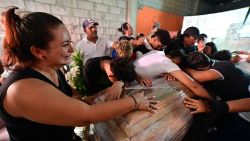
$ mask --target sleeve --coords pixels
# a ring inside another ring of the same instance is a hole
[[[164,67],[161,69],[165,70],[163,71],[168,73],[178,70],[180,70],[179,66],[174,63],[170,60],[166,60],[162,63],[165,64],[160,66]]]
[[[81,41],[79,42],[78,42],[75,48],[75,50],[80,52],[82,56],[84,53],[84,46],[82,41]]]
[[[78,42],[75,48],[78,52],[79,51],[81,47],[80,48],[81,44],[81,40],[80,42]]]
[[[112,48],[112,45],[115,43],[113,41],[107,40],[107,44],[106,42],[107,48]]]

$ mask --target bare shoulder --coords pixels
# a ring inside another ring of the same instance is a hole
[[[81,101],[68,96],[62,92],[52,85],[38,79],[30,78],[26,79],[20,80],[14,83],[8,88],[6,96],[4,100],[4,109],[11,115],[15,117],[20,117],[32,120],[40,123],[60,125],[72,126],[79,122],[77,121],[82,121],[84,117],[85,111],[89,109],[88,105]],[[66,118],[60,118],[62,117],[68,117]],[[47,116],[40,116],[45,115]]]
[[[18,97],[21,96],[29,95],[33,95],[33,93],[39,93],[45,91],[43,90],[47,90],[43,88],[47,88],[54,87],[48,83],[38,79],[32,78],[25,78],[27,79],[22,79],[17,81],[10,85],[7,91],[7,95],[14,95]]]
[[[32,78],[29,78],[25,79],[19,80],[10,85],[10,86],[7,90],[6,95],[4,101],[4,106],[8,113],[9,113],[14,116],[21,116],[20,114],[23,109],[28,109],[31,105],[35,108],[39,104],[48,102],[54,99],[58,96],[61,96],[59,95],[54,95],[57,93],[62,93],[53,86],[48,83],[45,82],[38,79]]]

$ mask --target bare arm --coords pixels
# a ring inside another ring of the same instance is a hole
[[[72,98],[76,98],[75,99],[81,100],[82,96],[78,91],[72,88],[71,87],[72,91]]]
[[[185,71],[188,74],[194,79],[198,82],[200,82],[200,83],[209,81],[216,80],[222,78],[221,74],[217,71],[209,69],[209,70],[202,71],[198,71],[193,69],[186,68]]]
[[[211,112],[211,110],[207,103],[206,102],[202,100],[198,100],[186,97],[184,101],[184,103],[187,108],[189,108],[193,109],[192,114],[202,113]],[[244,112],[250,112],[250,98],[245,98],[241,99],[228,101],[226,102],[229,108],[228,111],[229,113]]]
[[[145,86],[152,86],[152,80],[150,78],[141,76],[138,74],[137,73],[136,80],[140,85]]]
[[[107,102],[90,106],[83,102],[65,95],[60,91],[47,83],[36,79],[24,79],[18,81],[14,83],[8,88],[7,93],[4,100],[4,107],[9,114],[15,117],[27,118],[28,119],[40,123],[55,125],[66,126],[71,126],[84,125],[89,123],[102,121],[109,120],[115,117],[119,116],[128,112],[135,108],[135,101],[130,97],[123,98],[115,101]],[[144,99],[144,96],[137,96],[139,107],[141,104],[141,109],[147,110],[153,112],[152,108],[148,107],[150,105],[150,101]],[[34,91],[34,89],[39,89],[39,91]]]
[[[250,98],[245,98],[236,100],[228,101],[227,102],[227,103],[229,107],[229,111],[230,113],[239,112],[249,112],[250,110]]]
[[[197,96],[204,98],[212,99],[208,92],[199,84],[196,82],[189,76],[184,72],[180,70],[177,70],[169,73],[173,76],[179,81],[187,87]]]

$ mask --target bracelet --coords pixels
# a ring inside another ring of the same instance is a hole
[[[138,104],[134,96],[132,95],[129,96],[134,100],[134,106],[135,104],[134,109],[137,110],[138,108]]]

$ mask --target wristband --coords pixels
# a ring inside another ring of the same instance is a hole
[[[134,96],[132,95],[129,96],[133,99],[134,103],[134,109],[137,110],[138,108],[138,104]]]

